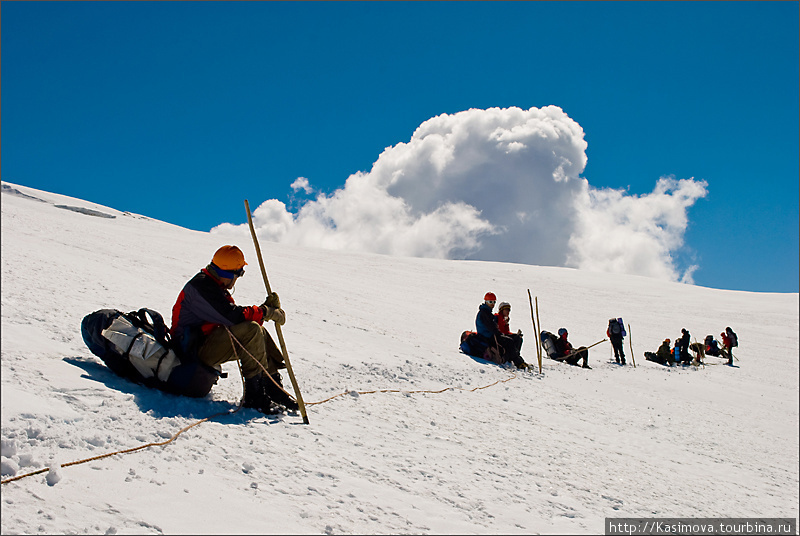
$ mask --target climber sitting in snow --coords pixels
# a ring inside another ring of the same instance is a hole
[[[266,320],[272,320],[282,326],[285,322],[285,316],[276,293],[270,294],[262,305],[237,306],[229,292],[244,273],[245,259],[239,247],[227,245],[218,249],[210,264],[193,277],[184,287],[173,307],[171,334],[173,343],[182,360],[196,360],[210,367],[241,358],[241,369],[245,379],[244,405],[266,414],[275,413],[281,409],[276,403],[290,410],[298,410],[298,404],[283,390],[279,369],[285,368],[283,356],[262,324]],[[185,378],[186,383],[190,384],[193,378]]]
[[[520,354],[523,341],[522,338],[522,331],[518,329],[516,333],[511,332],[509,323],[511,307],[508,302],[501,302],[498,307],[498,313],[494,314],[498,328],[501,334],[510,338],[514,341],[515,350],[517,354]]]
[[[667,366],[673,366],[674,364],[670,345],[671,343],[670,339],[665,339],[655,353],[649,351],[644,353],[646,359]]]
[[[722,354],[721,350],[719,346],[719,342],[715,339],[713,335],[707,335],[704,340],[705,346],[705,354],[711,356],[720,357]]]
[[[528,364],[523,360],[519,353],[519,349],[521,345],[521,337],[518,344],[512,337],[501,332],[498,326],[498,319],[492,312],[496,301],[496,297],[494,293],[488,292],[484,297],[484,303],[479,306],[479,310],[476,319],[476,330],[479,338],[493,351],[494,355],[499,356],[497,359],[500,364],[508,362],[512,362],[516,367],[521,369],[528,368]]]
[[[578,365],[578,363],[582,358],[583,362],[582,367],[588,369],[592,368],[588,364],[588,350],[585,346],[575,349],[568,340],[568,332],[565,327],[558,330],[558,338],[555,343],[557,355],[559,359],[564,361],[571,365]]]

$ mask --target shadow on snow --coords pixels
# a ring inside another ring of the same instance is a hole
[[[265,415],[253,409],[244,408],[234,413],[239,404],[220,400],[213,400],[210,394],[202,398],[193,398],[172,394],[142,385],[117,375],[103,364],[91,359],[80,357],[64,357],[62,360],[83,370],[82,378],[100,383],[113,390],[132,395],[135,402],[142,412],[157,418],[180,417],[188,419],[202,419],[220,413],[214,420],[227,422],[233,424],[243,424],[255,419],[266,418],[270,423],[282,421],[283,414]]]

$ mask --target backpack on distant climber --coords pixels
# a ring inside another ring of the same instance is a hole
[[[622,336],[622,327],[617,319],[610,319],[609,322],[609,334],[616,336]]]
[[[738,338],[737,334],[731,329],[729,327],[727,331],[730,338],[732,348],[738,346]]]
[[[609,320],[609,334],[613,336],[619,336],[623,337],[627,336],[622,318],[618,318],[614,319],[613,318]]]

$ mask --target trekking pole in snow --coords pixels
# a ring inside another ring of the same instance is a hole
[[[539,316],[538,303],[538,297],[539,296],[535,297],[536,319],[537,327],[536,340],[538,351],[539,367],[541,373],[543,350],[540,335],[541,329],[541,325]]]
[[[534,340],[539,368],[539,372],[541,375],[541,357],[540,350],[539,346],[537,342],[539,338],[538,336],[538,332],[534,315],[534,311],[532,299],[531,294],[528,288],[528,292],[531,314],[532,321],[534,332]]]
[[[628,325],[628,331],[629,343],[631,351],[631,357],[634,369],[635,367],[636,369],[635,361],[635,357],[633,348],[632,343],[632,339],[630,323]]]
[[[301,415],[305,424],[309,424],[309,422],[302,396],[290,363],[288,353],[282,333],[281,326],[275,322],[275,326],[284,360],[285,365],[294,389]],[[252,217],[248,201],[244,201],[247,212],[248,221],[263,278],[268,295],[272,293],[259,245],[253,224]]]

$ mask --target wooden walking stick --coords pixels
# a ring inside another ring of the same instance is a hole
[[[531,294],[528,288],[529,304],[530,302],[531,315],[534,332],[534,340],[537,356],[539,367],[539,372],[541,375],[541,355],[539,346],[538,341],[538,332],[534,316],[534,312],[532,299]]]
[[[290,363],[288,354],[280,325],[275,323],[276,330],[287,371],[293,386],[301,415],[305,424],[309,424],[309,422],[302,396]],[[259,245],[253,224],[252,217],[248,201],[244,201],[247,212],[248,221],[255,247],[262,275],[268,295],[272,293]]]
[[[601,340],[586,347],[581,347],[577,349],[573,348],[568,354],[564,355],[562,359],[566,360],[566,359],[589,349],[601,343],[610,340],[605,338]]]
[[[590,346],[584,348],[587,350],[603,342],[605,342],[609,340],[610,339],[605,338],[603,339],[590,345]]]
[[[630,323],[628,325],[628,329],[629,343],[631,351],[631,358],[633,365],[634,368],[636,368],[634,351],[633,348],[632,343],[632,339]]]
[[[538,304],[538,295],[535,299],[535,304],[537,324],[538,330],[536,334],[536,339],[538,350],[538,354],[540,373],[541,373],[543,350],[542,344],[540,336],[541,330],[541,324],[539,315]]]

